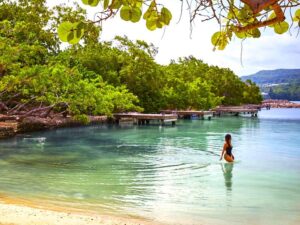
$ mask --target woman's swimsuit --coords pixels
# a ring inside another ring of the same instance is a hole
[[[233,158],[234,160],[234,156],[232,154],[232,146],[227,145],[226,152],[226,154]]]

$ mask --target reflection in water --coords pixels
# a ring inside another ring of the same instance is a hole
[[[62,129],[45,132],[39,132],[0,141],[0,194],[32,199],[40,201],[45,200],[52,204],[89,210],[98,213],[104,211],[121,215],[133,215],[168,224],[198,224],[204,219],[203,224],[225,225],[223,224],[240,225],[249,220],[249,224],[279,225],[286,224],[299,218],[300,196],[298,187],[300,186],[300,158],[299,145],[300,122],[236,118],[226,117],[210,121],[190,120],[179,121],[175,127],[167,126],[159,128],[158,126],[93,126]],[[233,151],[242,163],[236,164],[224,163],[220,165],[218,159],[224,136],[228,132],[232,133],[234,145],[239,147]],[[233,189],[233,166],[235,166],[234,183]],[[249,145],[256,150],[249,152]],[[279,129],[274,132],[274,127]],[[256,160],[245,160],[255,158]]]
[[[225,180],[225,186],[227,190],[228,191],[232,191],[232,175],[233,165],[235,164],[231,163],[224,163],[226,164],[222,164],[223,175]]]

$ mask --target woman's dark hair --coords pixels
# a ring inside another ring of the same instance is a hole
[[[230,134],[226,134],[225,136],[225,140],[228,145],[230,145],[229,141],[231,140],[231,135]]]

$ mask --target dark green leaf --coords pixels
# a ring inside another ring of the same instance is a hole
[[[120,14],[121,18],[126,21],[129,21],[130,20],[132,16],[131,13],[132,15],[131,8],[128,6],[123,6],[121,9]]]
[[[281,22],[274,25],[274,31],[278,34],[282,34],[288,31],[289,27],[289,24],[288,23],[284,21],[285,22]]]
[[[100,0],[82,0],[83,4],[88,5],[94,7],[95,7],[99,4]]]
[[[140,20],[142,13],[141,9],[136,7],[134,8],[132,8],[131,15],[131,19],[129,19],[133,22],[138,22]]]

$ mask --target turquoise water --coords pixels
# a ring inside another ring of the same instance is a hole
[[[293,225],[300,224],[300,109],[273,109],[269,111],[261,111],[258,118],[240,118],[234,117],[214,118],[210,121],[194,120],[182,120],[174,127],[169,126],[161,127],[157,125],[143,126],[122,125],[118,126],[94,126],[82,128],[62,129],[25,135],[0,142],[0,194],[31,199],[39,199],[52,204],[91,210],[95,212],[113,212],[117,214],[130,215],[171,224],[209,224],[219,225],[228,224],[239,225],[244,224],[259,225]],[[233,134],[234,153],[237,160],[233,165],[219,161],[220,150],[223,143],[223,136],[228,132]]]

